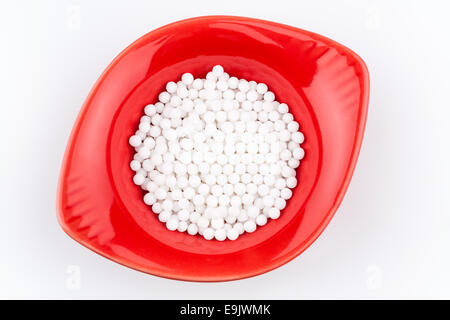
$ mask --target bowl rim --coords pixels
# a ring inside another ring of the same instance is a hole
[[[361,147],[367,119],[370,85],[369,72],[365,63],[361,57],[349,48],[329,38],[313,32],[276,22],[260,19],[240,16],[224,15],[205,15],[184,19],[170,23],[150,31],[141,36],[126,47],[112,60],[95,82],[80,110],[70,134],[60,169],[57,191],[57,220],[64,232],[76,241],[85,247],[110,260],[140,272],[174,280],[193,282],[219,282],[239,280],[263,274],[284,265],[304,252],[319,237],[330,222],[342,201],[347,190],[354,172]],[[168,272],[150,271],[131,261],[125,261],[120,257],[105,253],[98,249],[89,242],[84,240],[63,221],[62,194],[64,175],[62,174],[66,169],[72,141],[75,134],[79,129],[79,125],[83,117],[84,111],[90,100],[96,93],[100,85],[108,76],[115,65],[135,47],[139,45],[149,34],[162,31],[175,26],[181,26],[188,23],[203,22],[217,19],[229,19],[235,21],[247,21],[256,22],[275,27],[280,27],[310,36],[316,40],[324,42],[352,56],[361,67],[361,96],[359,107],[361,114],[361,119],[359,123],[344,180],[336,196],[334,204],[328,211],[325,217],[304,243],[278,261],[266,264],[247,272],[224,277],[181,276],[177,274]]]

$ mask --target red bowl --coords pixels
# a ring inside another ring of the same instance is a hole
[[[71,133],[61,170],[58,192],[58,219],[65,232],[84,246],[114,261],[138,270],[167,278],[197,281],[224,281],[254,276],[278,267],[299,255],[320,235],[332,217],[343,197],[353,173],[362,140],[367,112],[369,89],[369,75],[363,60],[349,49],[325,37],[292,27],[271,22],[241,17],[211,16],[184,20],[162,27],[143,36],[118,55],[101,76],[88,96]],[[280,218],[250,234],[244,234],[235,241],[208,241],[199,236],[191,236],[186,233],[170,232],[165,227],[142,201],[143,192],[132,181],[133,172],[128,168],[134,151],[128,146],[128,138],[135,131],[145,104],[154,103],[167,82],[179,78],[182,73],[189,72],[202,77],[216,64],[221,64],[230,75],[267,83],[279,101],[286,102],[306,137],[303,147],[307,153],[298,170],[299,183]]]

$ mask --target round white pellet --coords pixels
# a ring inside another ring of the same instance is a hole
[[[194,145],[193,141],[191,139],[187,138],[183,138],[180,142],[180,144],[181,148],[187,151],[189,151],[193,149]]]
[[[235,89],[237,88],[239,84],[239,80],[235,77],[230,77],[228,80],[228,85],[230,89]]]
[[[287,187],[292,189],[292,188],[296,187],[297,183],[297,179],[294,177],[289,177],[286,179],[286,183]]]
[[[190,204],[189,200],[185,198],[181,198],[178,202],[177,205],[178,203],[179,208],[183,209],[187,209],[188,208]]]
[[[141,174],[135,174],[133,178],[133,182],[137,185],[142,185],[145,181],[145,176]]]
[[[187,88],[183,85],[181,86],[179,86],[176,93],[180,99],[182,99],[186,98],[189,94],[189,92]]]
[[[233,229],[236,230],[239,234],[239,235],[243,233],[244,233],[245,229],[244,231],[244,227],[242,223],[240,222],[238,222],[234,224]]]
[[[168,221],[171,216],[171,213],[168,211],[163,211],[159,213],[158,217],[159,221],[163,222],[164,223]],[[156,211],[155,213],[157,213]]]
[[[165,189],[161,188],[160,188],[155,191],[155,195],[156,199],[161,200],[165,199],[167,195],[167,191]]]
[[[301,132],[297,131],[299,132],[293,132],[291,136],[292,141],[296,143],[300,144],[304,142],[304,136]]]
[[[228,183],[223,186],[223,191],[225,195],[231,196],[233,194],[234,190],[234,189],[233,185],[232,185]]]
[[[167,83],[166,87],[166,91],[172,94],[176,92],[177,88],[177,84],[175,82],[171,81]]]
[[[223,191],[222,187],[219,185],[214,185],[213,187],[212,185],[211,191],[212,195],[216,197],[220,197],[218,196],[222,195]]]
[[[161,92],[158,97],[160,102],[163,103],[165,103],[169,102],[171,96],[170,95],[168,92]]]
[[[195,223],[191,223],[190,225],[189,223],[187,230],[188,234],[192,235],[196,235],[198,232],[198,227]]]
[[[262,95],[266,93],[268,89],[268,86],[264,83],[258,83],[256,89],[257,93]]]
[[[251,220],[244,222],[244,230],[249,233],[251,233],[255,231],[256,230],[256,226],[255,222],[254,222]]]
[[[262,184],[263,182],[263,177],[259,174],[255,174],[254,176],[253,174],[252,182],[258,186]]]
[[[270,91],[269,91],[265,93],[264,96],[264,100],[270,102],[274,101],[275,97],[274,93]]]
[[[247,92],[250,88],[248,81],[247,81],[243,79],[239,81],[238,87],[240,91],[245,93],[246,92]]]
[[[141,162],[136,160],[132,160],[130,163],[130,167],[133,171],[137,171],[137,170],[141,169]]]
[[[151,193],[147,193],[146,195],[145,193],[144,200],[145,204],[146,204],[150,206],[154,204],[156,200],[155,196]]]
[[[150,123],[146,122],[140,122],[139,126],[139,130],[142,132],[146,132],[145,133],[149,132],[150,128]]]
[[[197,224],[200,228],[207,228],[209,225],[209,219],[205,218],[207,217],[202,216],[198,219]]]
[[[160,203],[157,202],[153,204],[152,207],[152,211],[157,214],[161,213],[162,212],[162,208]]]
[[[235,95],[235,99],[239,102],[244,102],[246,99],[246,93],[242,91],[237,91]]]
[[[162,206],[163,210],[170,211],[173,209],[173,204],[172,200],[168,199],[167,199],[162,202]]]
[[[177,231],[182,232],[183,232],[187,231],[188,225],[189,224],[185,221],[180,221],[178,224]]]
[[[160,136],[161,132],[161,128],[157,126],[154,126],[150,128],[149,132],[150,136],[154,137],[155,138],[159,136]]]
[[[286,188],[285,188],[280,191],[281,198],[282,198],[286,200],[290,199],[292,196],[292,191],[290,189]]]
[[[247,221],[248,220],[248,216],[245,211],[246,210],[242,210],[238,216],[237,215],[237,219],[238,221],[243,223]]]
[[[304,149],[303,149],[299,147],[297,148],[295,148],[292,152],[293,158],[299,160],[303,159],[303,158],[305,154]]]
[[[228,82],[225,80],[219,80],[216,85],[217,89],[223,92],[227,90],[228,88]]]
[[[296,121],[292,121],[287,124],[287,129],[291,132],[293,133],[298,131],[299,127],[299,125]]]
[[[217,207],[218,203],[218,201],[217,197],[213,196],[214,195],[210,195],[206,198],[206,202],[209,207]]]
[[[139,147],[137,146],[141,145],[142,141],[140,137],[136,135],[134,135],[129,138],[129,144],[134,147]]]
[[[216,81],[211,79],[206,79],[204,83],[204,87],[206,90],[207,96],[209,90],[210,99],[206,98],[209,100],[210,100],[213,94],[213,91],[216,87]]]
[[[217,229],[221,229],[224,225],[224,220],[221,218],[213,218],[211,221],[211,227],[217,230]]]
[[[191,85],[193,83],[194,79],[193,75],[190,73],[184,73],[181,78],[183,83],[186,85]]]
[[[181,105],[182,101],[180,97],[180,96],[175,95],[171,97],[170,102],[171,105],[177,107]],[[176,110],[178,109],[173,109]]]
[[[224,72],[224,68],[220,65],[215,65],[212,70],[212,73],[217,77],[221,76]]]
[[[268,194],[269,192],[269,188],[268,186],[264,184],[260,184],[258,187],[258,192],[259,196],[264,196]]]
[[[286,200],[282,198],[278,197],[279,198],[276,198],[274,203],[274,207],[280,210],[284,209],[286,206]]]
[[[230,197],[228,195],[222,194],[221,196],[220,194],[218,201],[221,206],[228,206],[228,205],[230,202]]]
[[[230,202],[231,206],[236,207],[240,207],[242,203],[242,199],[241,198],[237,196],[233,196],[232,198],[231,196]]]
[[[199,184],[198,190],[199,194],[203,195],[207,195],[208,194],[210,189],[209,185],[205,184],[201,184],[200,186]]]
[[[205,203],[205,197],[203,195],[199,194],[193,196],[193,201],[194,205],[199,206],[204,205]]]
[[[224,229],[219,229],[217,230],[216,230],[214,235],[216,240],[220,241],[224,241],[227,237],[227,231]]]
[[[270,208],[268,212],[269,213],[269,217],[272,219],[278,219],[280,216],[280,210],[278,208],[272,207],[274,208]]]
[[[282,118],[282,120],[286,123],[291,123],[289,122],[293,121],[294,118],[292,114],[290,113],[285,113]]]
[[[203,79],[200,79],[199,78],[195,79],[192,83],[192,87],[197,90],[199,90],[203,88]]]
[[[262,200],[263,200],[263,203],[265,207],[272,207],[274,204],[274,198],[272,196],[268,195],[267,195],[265,196],[264,196]]]
[[[182,221],[187,221],[189,219],[189,215],[190,215],[189,211],[185,209],[181,209],[183,210],[180,210],[177,214],[179,220]]]
[[[262,226],[266,224],[267,222],[267,217],[265,215],[261,214],[256,217],[255,221],[258,226]]]
[[[287,104],[283,103],[282,103],[278,105],[278,112],[281,114],[286,114],[289,110],[289,108]]]
[[[183,194],[184,197],[189,200],[193,200],[193,199],[196,194],[195,189],[191,187],[188,187],[184,189]]]
[[[291,168],[296,169],[298,166],[299,168],[300,162],[298,159],[293,158],[288,161],[288,166]]]
[[[173,231],[177,229],[178,227],[179,221],[175,216],[171,216],[167,222],[166,221],[166,226],[168,230]]]
[[[286,149],[285,149],[280,152],[280,159],[287,161],[292,158],[291,157],[292,155],[290,151]]]
[[[235,240],[239,237],[239,233],[237,229],[233,228],[227,231],[227,238],[230,240]]]
[[[214,238],[215,233],[214,229],[210,228],[206,228],[203,232],[203,236],[206,240],[210,240]]]
[[[260,211],[260,209],[258,207],[254,206],[250,206],[247,210],[247,215],[251,218],[256,218],[258,215]]]
[[[156,109],[155,105],[151,104],[147,105],[144,109],[144,113],[148,116],[151,117],[155,115],[156,113]]]
[[[195,210],[197,211],[194,211],[190,214],[189,221],[195,224],[196,224],[199,219],[201,216],[201,211],[199,210]],[[200,208],[199,206],[198,208]]]

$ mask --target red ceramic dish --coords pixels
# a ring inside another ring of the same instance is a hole
[[[250,277],[278,267],[299,255],[318,237],[333,216],[345,193],[355,166],[363,135],[368,106],[369,78],[367,69],[363,61],[349,49],[320,35],[277,23],[241,17],[212,16],[189,19],[168,25],[146,34],[120,53],[101,76],[88,96],[75,124],[67,148],[61,171],[58,192],[58,219],[65,232],[81,244],[114,261],[141,271],[168,278],[196,281],[222,281]],[[235,241],[205,241],[203,237],[168,231],[165,227],[142,201],[143,192],[131,182],[133,174],[129,166],[134,151],[128,144],[128,138],[135,130],[146,104],[156,102],[157,95],[169,80],[177,79],[186,71],[202,77],[214,64],[222,64],[231,75],[252,80],[266,82],[279,100],[288,104],[306,137],[304,147],[306,155],[299,168],[299,183],[280,218],[250,234],[244,234]]]

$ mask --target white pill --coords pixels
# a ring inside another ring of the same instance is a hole
[[[169,218],[169,219],[166,223],[166,225],[167,229],[173,231],[177,229],[178,228],[179,220],[174,216],[173,216]]]
[[[267,217],[265,215],[261,214],[256,217],[255,221],[258,226],[262,226],[266,224],[267,222]]]
[[[292,196],[292,191],[290,189],[286,188],[285,188],[280,191],[281,198],[282,198],[286,200],[290,199]]]
[[[244,230],[249,233],[251,233],[255,231],[256,230],[256,226],[255,222],[254,222],[251,220],[244,222]]]
[[[191,223],[190,225],[189,223],[187,230],[188,234],[192,235],[196,235],[198,232],[198,227],[195,223]]]
[[[156,200],[155,196],[151,193],[147,193],[146,195],[145,193],[144,200],[145,204],[149,205],[153,205],[154,204]]]
[[[210,240],[214,238],[215,233],[214,229],[210,228],[206,228],[203,232],[203,236],[206,240]]]
[[[268,212],[270,218],[273,219],[278,219],[280,216],[280,210],[278,208],[272,207],[274,208],[270,208]]]

